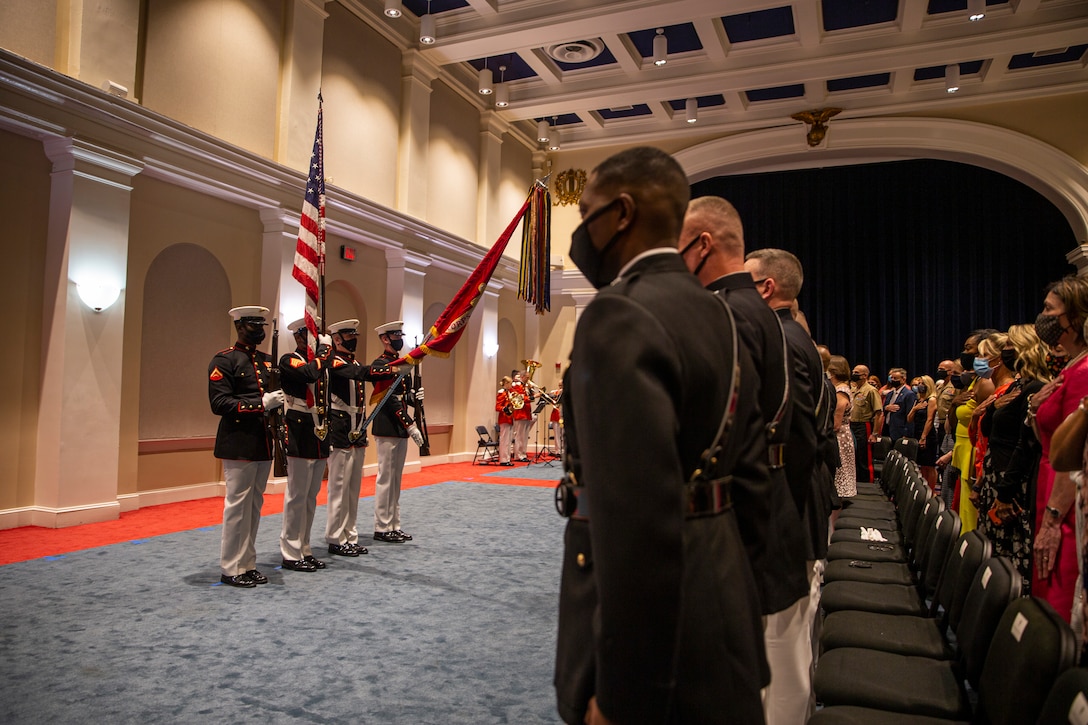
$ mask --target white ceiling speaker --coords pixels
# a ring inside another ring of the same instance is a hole
[[[575,64],[587,62],[596,58],[603,52],[605,46],[602,40],[598,39],[581,39],[552,45],[547,48],[547,52],[550,57],[557,61],[570,64]]]

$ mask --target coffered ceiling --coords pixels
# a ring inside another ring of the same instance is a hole
[[[482,68],[492,71],[494,85],[505,82],[510,105],[495,111],[533,137],[540,119],[557,125],[565,149],[650,141],[696,134],[733,132],[802,123],[790,115],[827,106],[843,109],[837,118],[877,117],[1088,91],[1088,0],[984,0],[985,18],[971,22],[966,0],[429,0],[402,0],[400,18],[384,16],[386,0],[338,0],[406,47],[416,47],[467,92],[476,93]],[[435,43],[419,43],[420,19],[429,9],[435,21]],[[669,47],[664,65],[654,64],[654,39],[660,27]],[[959,91],[950,94],[946,89],[949,66],[959,69]],[[478,100],[494,108],[495,92]],[[697,107],[695,123],[689,123],[691,99]]]

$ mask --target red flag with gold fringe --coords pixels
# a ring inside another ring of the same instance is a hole
[[[536,182],[523,205],[500,236],[432,326],[423,342],[392,364],[416,364],[428,355],[447,357],[466,329],[470,316],[494,272],[519,222],[526,220],[526,229],[533,226],[534,232],[523,232],[523,255],[522,266],[526,266],[526,234],[532,234],[528,254],[533,255],[547,254],[549,198],[546,187]],[[547,291],[548,258],[530,260],[529,266],[533,274],[545,273],[544,283],[530,281],[529,286],[536,296],[530,300],[519,293],[519,297],[538,303],[538,313],[542,313],[539,307],[542,290]],[[545,241],[542,245],[538,240],[542,235]]]

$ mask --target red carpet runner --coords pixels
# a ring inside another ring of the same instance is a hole
[[[209,526],[219,526],[222,520],[223,498],[215,497],[184,502],[147,507],[121,514],[117,520],[56,529],[31,526],[0,530],[0,565],[44,557]],[[509,477],[485,476],[496,471],[494,466],[476,466],[469,463],[454,463],[426,467],[416,473],[406,473],[401,487],[407,489],[450,481],[470,481],[480,483],[550,487],[555,485],[554,481],[517,478],[517,468],[505,470]],[[267,494],[264,499],[262,515],[282,514],[283,494]],[[375,476],[367,476],[362,479],[361,497],[374,495]],[[324,484],[318,498],[319,506],[327,503]]]

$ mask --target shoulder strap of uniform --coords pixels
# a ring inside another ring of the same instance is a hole
[[[766,431],[768,440],[773,438],[788,406],[790,389],[789,358],[788,344],[786,338],[785,331],[777,314],[773,316],[779,331],[783,354],[783,377],[784,381],[783,394],[779,407],[772,421],[766,424]]]
[[[703,454],[700,468],[696,469],[692,474],[691,481],[707,479],[718,462],[718,455],[724,447],[724,441],[735,417],[741,372],[738,357],[738,338],[734,316],[730,307],[722,296],[716,294],[712,296],[721,304],[729,320],[733,373],[730,378],[725,408],[716,436]],[[725,470],[731,470],[731,464]]]

